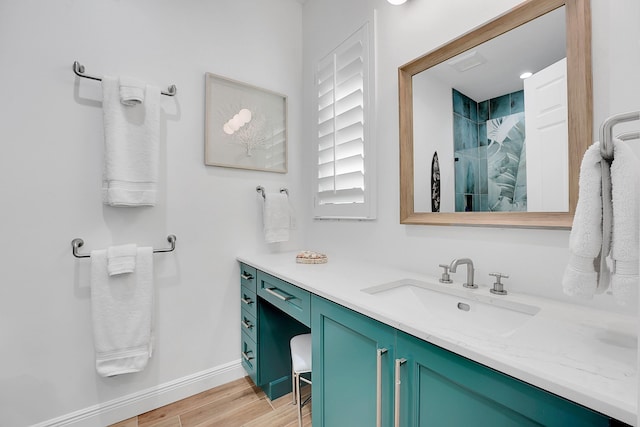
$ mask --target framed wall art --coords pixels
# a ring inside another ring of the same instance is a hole
[[[283,173],[287,173],[287,96],[206,72],[205,141],[205,164],[207,165]]]

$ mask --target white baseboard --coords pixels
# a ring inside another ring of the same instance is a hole
[[[246,375],[239,359],[223,365],[125,396],[89,407],[63,416],[37,424],[31,427],[60,427],[64,426],[83,427],[103,427],[174,402],[242,377]]]

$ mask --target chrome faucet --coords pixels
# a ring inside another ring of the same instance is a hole
[[[455,273],[458,265],[463,264],[467,264],[467,282],[462,285],[466,288],[470,288],[474,289],[478,287],[478,286],[474,284],[474,268],[472,260],[468,258],[455,258],[451,263],[449,267],[449,272]]]

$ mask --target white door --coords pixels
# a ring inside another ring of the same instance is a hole
[[[524,81],[526,140],[527,196],[527,210],[531,212],[567,212],[569,208],[568,185],[568,124],[567,109],[566,58],[565,58],[538,72]]]

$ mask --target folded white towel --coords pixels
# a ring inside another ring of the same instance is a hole
[[[159,115],[160,89],[147,85],[145,89],[145,103],[133,106],[125,106],[120,102],[119,79],[105,75],[102,80],[103,94],[103,110],[105,145],[103,184],[103,202],[111,206],[153,206],[156,202],[156,185],[158,178],[159,146]]]
[[[120,101],[123,105],[130,106],[134,106],[144,102],[145,87],[145,83],[133,78],[125,76],[121,76],[119,79],[119,85]]]
[[[585,153],[581,164],[579,180],[579,196],[569,242],[570,258],[562,279],[562,286],[565,294],[587,298],[592,298],[596,291],[598,284],[599,259],[597,259],[602,246],[602,209],[601,186],[601,166],[600,143],[596,141]]]
[[[153,268],[152,247],[142,247],[137,250],[135,273],[109,277],[107,270],[107,250],[95,250],[91,252],[91,297],[92,315],[97,372],[104,377],[140,371],[145,368],[152,351],[151,325],[153,298]]]
[[[638,182],[639,178],[638,171],[640,165],[633,151],[622,141],[614,140],[614,159],[611,165],[611,176],[613,211],[613,227],[611,247],[611,257],[613,261],[613,273],[611,277],[611,290],[617,303],[623,305],[631,301],[636,301],[639,283],[639,235],[640,207],[638,191],[639,187]]]
[[[125,244],[127,245],[112,246],[107,249],[107,254],[108,272],[109,276],[134,272],[136,264],[137,248],[136,244]]]
[[[270,243],[288,241],[289,239],[291,220],[288,196],[283,193],[270,193],[265,195],[264,202],[263,215],[265,242]]]

